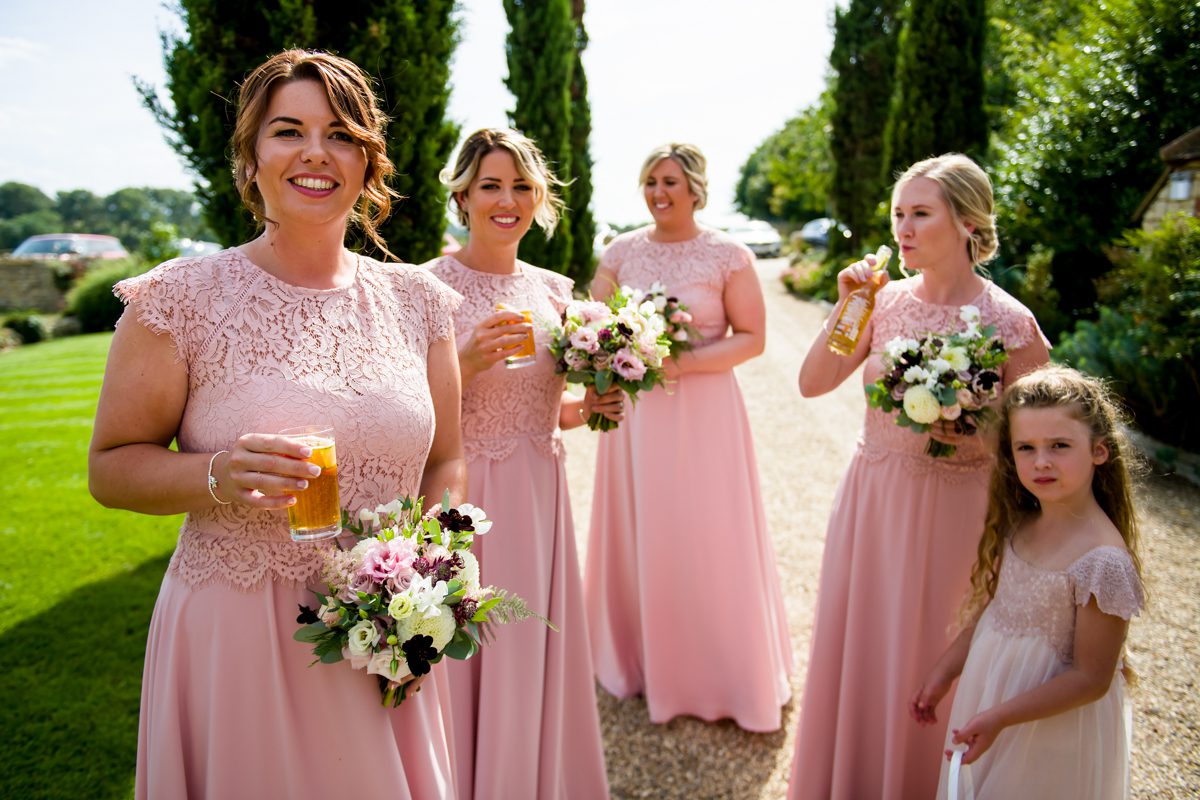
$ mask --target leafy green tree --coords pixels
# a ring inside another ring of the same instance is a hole
[[[1073,26],[1049,36],[1038,30],[1013,41],[1027,49],[1015,51],[1009,69],[1016,96],[996,149],[995,179],[1006,253],[1018,262],[1037,244],[1054,251],[1049,278],[1069,319],[1094,315],[1095,281],[1112,267],[1105,249],[1129,223],[1132,213],[1163,167],[1157,152],[1162,145],[1196,126],[1200,111],[1200,7],[1163,0],[1113,0],[1102,5],[1081,4]],[[1020,19],[1010,22],[1019,31]]]
[[[575,49],[571,88],[571,156],[572,182],[567,192],[568,221],[571,229],[572,253],[569,275],[581,285],[591,280],[594,269],[593,243],[596,231],[591,205],[593,191],[592,174],[593,161],[590,152],[591,116],[587,80],[581,57],[589,42],[583,19],[586,0],[572,0],[572,14],[575,24]]]
[[[796,224],[825,214],[828,205],[830,179],[833,168],[829,146],[829,119],[830,95],[826,92],[821,101],[805,109],[762,143],[743,165],[735,191],[735,207],[748,216]]]
[[[44,209],[21,214],[5,219],[0,219],[0,250],[10,250],[18,245],[27,238],[34,235],[58,232],[63,229],[63,224],[61,219],[53,209]]]
[[[424,260],[438,253],[445,224],[444,195],[436,175],[447,160],[459,131],[445,120],[450,59],[458,36],[453,0],[350,0],[335,5],[305,0],[269,0],[263,3],[227,3],[216,0],[181,0],[178,7],[185,35],[163,35],[164,56],[170,107],[158,96],[157,87],[138,83],[144,101],[166,132],[168,140],[198,177],[196,189],[205,217],[218,239],[231,244],[252,238],[256,226],[241,204],[229,170],[228,143],[234,122],[236,85],[268,56],[292,45],[337,52],[355,61],[378,80],[377,93],[393,120],[388,131],[388,149],[398,174],[393,186],[409,198],[393,207],[393,215],[381,230],[394,253],[409,260]]]
[[[108,223],[103,198],[86,189],[60,191],[56,198],[56,209],[63,221],[65,230],[76,232],[103,232],[107,230]]]
[[[31,185],[10,181],[0,184],[0,219],[8,219],[30,213],[53,210],[54,202],[39,189]]]
[[[517,102],[510,116],[512,125],[537,142],[560,181],[569,182],[574,178],[572,159],[572,90],[577,52],[576,46],[577,28],[570,0],[503,0],[510,27],[506,42],[508,73],[505,82]],[[524,238],[520,247],[520,257],[530,263],[574,276],[572,226],[568,218],[561,221],[553,237],[548,240],[534,232]]]
[[[887,224],[887,214],[878,212],[882,202],[886,208],[884,172],[884,134],[894,87],[895,55],[900,26],[898,15],[904,0],[852,0],[847,7],[836,9],[834,20],[834,42],[830,57],[834,78],[829,144],[833,165],[829,192],[833,215],[846,225],[851,234],[849,238],[834,237],[830,244],[831,255],[861,254],[866,243],[879,239]]]
[[[894,83],[895,88],[884,138],[885,183],[890,183],[893,174],[903,170],[916,161],[950,151],[963,152],[977,159],[982,158],[987,148],[988,126],[984,105],[983,54],[986,26],[986,0],[910,0],[899,40]]]

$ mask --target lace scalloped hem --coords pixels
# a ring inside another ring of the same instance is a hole
[[[554,459],[562,458],[565,453],[560,432],[556,429],[553,433],[466,439],[463,443],[465,459],[469,461],[483,459],[493,462],[502,462],[511,456],[523,438],[531,442],[535,450],[547,458]]]
[[[857,449],[862,458],[867,462],[876,463],[888,458],[897,458],[904,459],[909,473],[915,475],[937,475],[940,479],[952,483],[976,482],[986,484],[989,477],[993,461],[990,456],[965,460],[953,460],[946,458],[936,458],[917,452],[891,449],[859,440]]]
[[[317,545],[300,545],[290,542],[247,540],[201,535],[181,538],[167,570],[190,588],[199,589],[211,585],[223,585],[242,592],[254,592],[263,588],[268,582],[303,587],[319,575],[322,561]]]

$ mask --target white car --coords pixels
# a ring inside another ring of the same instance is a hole
[[[738,241],[745,245],[758,257],[771,258],[780,256],[782,249],[782,239],[779,233],[770,223],[759,220],[748,220],[744,222],[734,224],[727,228],[728,234]]]

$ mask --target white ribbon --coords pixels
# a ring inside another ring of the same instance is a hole
[[[950,748],[954,751],[951,758],[948,777],[948,785],[947,800],[958,800],[959,796],[960,772],[963,789],[963,800],[975,800],[975,789],[970,765],[962,763],[963,756],[968,748],[968,744],[952,744]]]

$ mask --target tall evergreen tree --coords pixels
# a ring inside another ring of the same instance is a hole
[[[593,273],[593,244],[595,237],[595,223],[591,209],[593,163],[590,151],[591,118],[587,79],[582,61],[582,55],[589,42],[583,19],[586,4],[584,0],[573,0],[573,18],[575,22],[575,54],[571,88],[571,164],[573,181],[567,192],[568,219],[570,223],[573,253],[568,273],[580,286],[589,281]]]
[[[909,0],[907,17],[900,35],[895,75],[895,88],[885,135],[885,182],[917,160],[951,151],[963,152],[977,159],[986,154],[988,134],[983,73],[983,52],[987,21],[985,0]]]
[[[506,45],[509,74],[504,81],[517,102],[510,116],[512,125],[536,141],[556,175],[566,183],[574,177],[571,148],[572,116],[571,92],[576,58],[576,23],[573,17],[571,0],[503,0],[510,27]],[[565,274],[569,273],[573,255],[571,223],[565,218],[560,223],[553,237],[548,240],[535,231],[523,239],[520,248],[520,257],[530,263]],[[572,199],[568,187],[567,200]]]
[[[307,0],[275,0],[243,4],[209,0],[181,0],[178,6],[185,34],[162,36],[170,106],[162,101],[155,86],[138,83],[143,100],[166,131],[168,140],[198,177],[196,191],[211,229],[227,245],[243,241],[254,235],[253,219],[241,206],[230,172],[228,144],[234,120],[237,86],[251,70],[272,54],[289,47],[328,50],[353,59],[378,81],[377,92],[392,121],[388,130],[388,150],[398,172],[392,185],[408,198],[394,205],[392,217],[381,229],[393,253],[407,260],[420,261],[438,254],[445,225],[444,194],[436,175],[448,159],[459,131],[445,119],[450,59],[458,36],[453,0],[350,0],[334,5]]]
[[[900,26],[897,14],[904,0],[852,0],[847,7],[836,9],[834,23],[835,37],[829,63],[835,75],[831,121],[830,147],[834,163],[829,195],[833,213],[851,232],[850,238],[834,237],[830,244],[830,255],[861,254],[865,245],[874,244],[886,225],[886,215],[877,211],[886,191],[884,180],[884,134],[893,91],[896,46]]]

